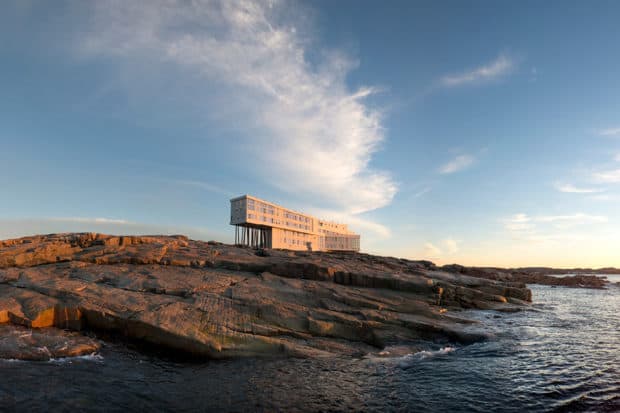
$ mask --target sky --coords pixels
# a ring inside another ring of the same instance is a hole
[[[363,252],[448,263],[488,266],[620,267],[620,26],[618,1],[329,1],[177,0],[119,1],[7,1],[0,4],[0,239],[50,232],[91,231],[120,234],[186,234],[196,239],[232,242],[234,232],[229,223],[229,199],[245,193],[324,218],[344,222],[360,235]]]

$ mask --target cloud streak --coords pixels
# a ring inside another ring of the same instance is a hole
[[[598,131],[598,135],[603,136],[609,137],[620,136],[620,128],[609,128],[605,129],[602,129]]]
[[[315,208],[311,208],[308,212],[323,219],[341,222],[345,222],[357,231],[365,233],[371,232],[377,239],[382,240],[390,238],[392,234],[391,230],[387,227],[381,224],[365,218],[363,216],[340,211]]]
[[[608,222],[608,217],[599,215],[594,215],[582,213],[577,213],[565,215],[552,215],[530,216],[524,213],[520,213],[503,220],[504,227],[514,238],[535,243],[566,240],[578,238],[575,234],[564,231],[564,230],[578,226],[600,224]]]
[[[51,221],[66,222],[80,223],[95,224],[109,224],[128,225],[132,225],[133,223],[127,220],[121,219],[104,218],[98,217],[99,218],[81,217],[53,217],[48,219]]]
[[[577,187],[571,184],[567,184],[555,183],[555,187],[559,192],[568,193],[588,194],[605,192],[605,189],[597,188],[589,188]]]
[[[444,76],[440,80],[441,85],[448,87],[454,87],[485,82],[500,78],[512,72],[516,64],[514,60],[504,54],[498,56],[495,60],[479,67],[459,74],[449,75]]]
[[[574,213],[576,214],[566,215],[542,216],[535,218],[536,221],[541,222],[558,223],[556,222],[565,223],[571,223],[575,224],[580,225],[591,223],[603,223],[608,221],[608,218],[604,216],[600,216],[581,213]]]
[[[470,155],[459,155],[452,160],[440,167],[439,172],[442,174],[450,174],[461,171],[471,166],[475,162],[475,158]]]
[[[447,238],[442,241],[443,246],[447,253],[448,254],[455,254],[460,250],[459,241],[455,240],[451,238]]]
[[[6,239],[45,233],[72,232],[95,232],[119,235],[171,234],[184,234],[193,239],[207,240],[215,239],[232,242],[231,235],[214,231],[207,228],[152,224],[128,221],[124,219],[85,217],[45,217],[43,218],[0,219],[0,239]]]
[[[262,2],[246,0],[209,0],[189,2],[155,1],[103,1],[94,3],[93,29],[81,38],[79,49],[83,56],[112,58],[120,60],[143,59],[188,70],[211,88],[218,89],[217,96],[226,96],[228,107],[245,136],[242,143],[248,153],[256,157],[256,171],[264,180],[286,192],[299,194],[302,187],[307,197],[351,213],[360,213],[389,205],[398,189],[390,173],[371,168],[372,157],[379,149],[385,138],[381,112],[368,106],[366,99],[376,91],[369,86],[350,91],[345,78],[358,65],[353,59],[335,50],[319,50],[312,62],[307,57],[312,38],[304,33],[303,22],[295,18],[281,1]],[[204,102],[205,107],[213,106],[214,102]]]
[[[435,245],[429,242],[428,242],[424,244],[425,251],[425,255],[429,257],[437,257],[441,255],[442,253],[441,249]]]
[[[427,241],[424,245],[424,256],[429,258],[438,259],[443,256],[452,255],[457,254],[460,250],[460,242],[452,238],[447,238],[440,241],[438,245]]]
[[[614,170],[610,170],[598,172],[593,173],[593,179],[598,182],[603,183],[620,183],[620,169],[616,169]]]
[[[232,193],[232,192],[225,189],[217,185],[208,182],[191,180],[172,180],[169,182],[183,186],[193,187],[204,190],[210,192],[221,194],[231,198],[239,194]]]

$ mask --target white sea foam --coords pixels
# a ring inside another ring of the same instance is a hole
[[[71,363],[74,361],[80,360],[98,362],[103,362],[104,358],[103,356],[97,353],[91,353],[91,354],[79,356],[71,357],[56,358],[52,358],[47,362],[51,363],[60,364]]]
[[[395,362],[404,366],[409,364],[413,361],[421,360],[430,358],[455,352],[457,347],[448,346],[432,351],[426,350],[415,352],[414,353],[410,352],[404,353],[402,348],[398,347],[392,348],[387,348],[373,356],[370,355],[366,357],[369,361],[382,363],[389,362]]]
[[[104,357],[97,353],[91,353],[91,354],[79,356],[71,357],[54,358],[50,358],[47,362],[49,363],[60,364],[72,363],[74,361],[80,360],[98,362],[104,362]],[[28,360],[16,359],[12,358],[10,359],[6,359],[0,358],[0,363],[17,363],[36,362],[40,362],[36,360]]]
[[[434,357],[440,355],[444,355],[455,351],[456,349],[455,347],[447,346],[435,351],[422,351],[415,353],[411,355],[415,358],[424,359]]]

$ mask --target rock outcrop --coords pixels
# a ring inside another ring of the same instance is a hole
[[[0,326],[0,358],[14,360],[48,361],[54,359],[87,355],[97,352],[101,346],[98,341],[75,332],[69,332],[59,329],[53,328],[30,329],[25,327],[5,324]]]
[[[579,269],[567,270],[563,270],[547,268],[531,268],[509,269],[486,267],[467,267],[455,264],[441,266],[441,270],[453,273],[500,281],[557,286],[562,286],[576,288],[583,288],[604,289],[609,282],[605,275],[595,275],[591,273],[584,274],[579,272],[584,272],[591,271],[595,273],[605,274],[601,271],[610,271],[609,274],[613,274],[616,269],[585,270]],[[574,275],[564,275],[566,274],[576,274]]]
[[[29,330],[34,335],[58,336],[57,331],[49,329],[109,331],[185,353],[212,358],[275,355],[308,357],[338,354],[363,354],[394,345],[422,346],[430,341],[471,342],[485,338],[484,333],[453,311],[465,308],[515,310],[531,301],[531,293],[522,282],[492,280],[440,270],[431,263],[353,253],[319,253],[266,250],[260,251],[213,242],[192,241],[183,236],[114,236],[90,233],[35,236],[0,242],[0,322]],[[77,340],[74,348],[82,348],[76,354],[91,352],[93,343]],[[0,357],[10,354],[7,345],[0,347]]]

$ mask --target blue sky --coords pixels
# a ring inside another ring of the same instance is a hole
[[[262,2],[217,0],[190,1],[6,2],[0,8],[0,238],[61,231],[95,231],[115,233],[185,233],[194,238],[233,241],[228,221],[229,198],[246,192],[303,211],[345,222],[362,234],[362,248],[368,252],[449,263],[487,265],[620,266],[620,54],[619,4],[615,2],[367,1]]]

